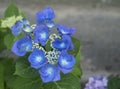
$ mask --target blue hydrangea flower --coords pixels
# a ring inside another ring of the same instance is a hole
[[[22,21],[17,21],[17,23],[11,27],[12,34],[15,36],[18,36],[22,31],[27,32],[32,32],[33,30],[30,25],[29,21],[25,18],[23,18]]]
[[[19,56],[24,56],[26,53],[27,52],[31,51],[32,47],[32,43],[31,39],[27,38],[22,38],[18,40],[14,43],[14,44],[11,50],[12,50],[12,52]]]
[[[18,36],[22,31],[23,27],[23,23],[20,21],[19,20],[16,24],[11,27],[12,34],[15,36]]]
[[[47,26],[43,25],[41,25],[37,26],[34,30],[34,32],[35,40],[34,38],[35,42],[39,43],[44,46],[46,43],[49,37],[50,33],[49,28]]]
[[[59,34],[62,35],[71,35],[75,33],[76,31],[77,30],[73,27],[67,27],[64,25],[58,25],[57,28]]]
[[[30,55],[28,59],[30,63],[33,68],[37,69],[44,65],[47,61],[46,56],[45,58],[45,54],[42,50],[34,49],[32,53]]]
[[[60,80],[60,73],[59,69],[55,66],[50,64],[46,64],[46,65],[42,67],[39,71],[41,77],[43,81],[43,82],[47,82],[56,81]]]
[[[75,64],[75,60],[74,56],[69,54],[65,51],[62,51],[62,52],[59,57],[58,60],[58,64],[61,71],[66,74],[67,73],[71,72]]]
[[[55,25],[53,21],[52,21],[55,17],[54,11],[51,7],[47,7],[43,9],[43,10],[36,13],[36,18],[37,24],[42,24],[40,23],[44,24],[43,23],[45,24],[50,28],[54,27]]]
[[[56,40],[52,42],[52,44],[53,48],[54,48],[61,51],[62,50],[69,50],[73,49],[73,44],[71,40],[70,36],[66,35],[64,35],[63,34],[62,39],[57,39],[59,38],[55,39]]]
[[[108,81],[107,77],[99,75],[95,75],[97,76],[90,77],[89,80],[84,89],[107,89],[107,85]]]

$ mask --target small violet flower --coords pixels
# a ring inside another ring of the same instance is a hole
[[[91,77],[90,76],[89,80],[84,89],[107,89],[107,85],[108,81],[107,77],[99,75]]]

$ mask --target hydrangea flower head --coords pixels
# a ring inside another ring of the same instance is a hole
[[[20,21],[16,22],[16,23],[11,29],[12,33],[16,36],[22,33],[24,33],[24,37],[19,39],[14,43],[12,48],[12,52],[19,56],[23,56],[28,52],[30,52],[30,55],[28,56],[28,60],[30,64],[31,67],[36,69],[40,75],[41,78],[43,82],[52,82],[60,80],[60,72],[62,72],[65,74],[66,74],[72,71],[76,62],[75,59],[75,57],[71,54],[68,53],[69,50],[73,50],[74,47],[71,39],[71,35],[76,31],[74,30],[76,29],[63,26],[56,26],[53,20],[55,17],[54,11],[52,8],[48,7],[47,7],[41,11],[37,12],[36,17],[37,23],[33,25],[30,25],[29,21],[25,18],[24,18]],[[58,32],[56,33],[52,33],[51,30],[54,27]],[[51,48],[50,49],[52,50],[47,51],[46,48],[49,44]],[[48,43],[49,41],[50,43],[50,44]]]
[[[95,75],[97,76],[90,77],[89,80],[84,89],[107,89],[107,85],[108,81],[107,77],[99,75]]]

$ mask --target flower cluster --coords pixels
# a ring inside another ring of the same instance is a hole
[[[52,82],[60,80],[60,71],[61,71],[65,74],[71,72],[75,64],[75,57],[71,54],[68,53],[68,50],[73,50],[74,47],[71,39],[71,35],[75,33],[76,29],[72,27],[68,27],[64,25],[60,24],[55,24],[53,20],[55,17],[54,11],[52,8],[48,7],[47,7],[44,9],[36,13],[36,24],[32,25],[30,25],[29,21],[25,18],[19,21],[17,21],[15,25],[11,27],[12,34],[15,36],[17,36],[21,34],[19,33],[24,33],[24,37],[22,38],[21,38],[15,42],[11,50],[14,53],[18,56],[23,56],[28,52],[30,52],[30,54],[28,58],[28,60],[32,68],[35,68],[39,73],[43,82]],[[49,51],[46,50],[45,47],[48,43],[49,41],[50,43],[51,50]],[[54,29],[58,30],[56,34],[50,31]]]
[[[107,77],[98,75],[96,76],[90,77],[89,80],[84,89],[107,89],[107,85],[108,81]]]

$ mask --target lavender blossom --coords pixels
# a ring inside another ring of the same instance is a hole
[[[99,75],[91,77],[90,76],[88,83],[86,84],[84,89],[107,89],[107,85],[108,81],[107,77]]]

